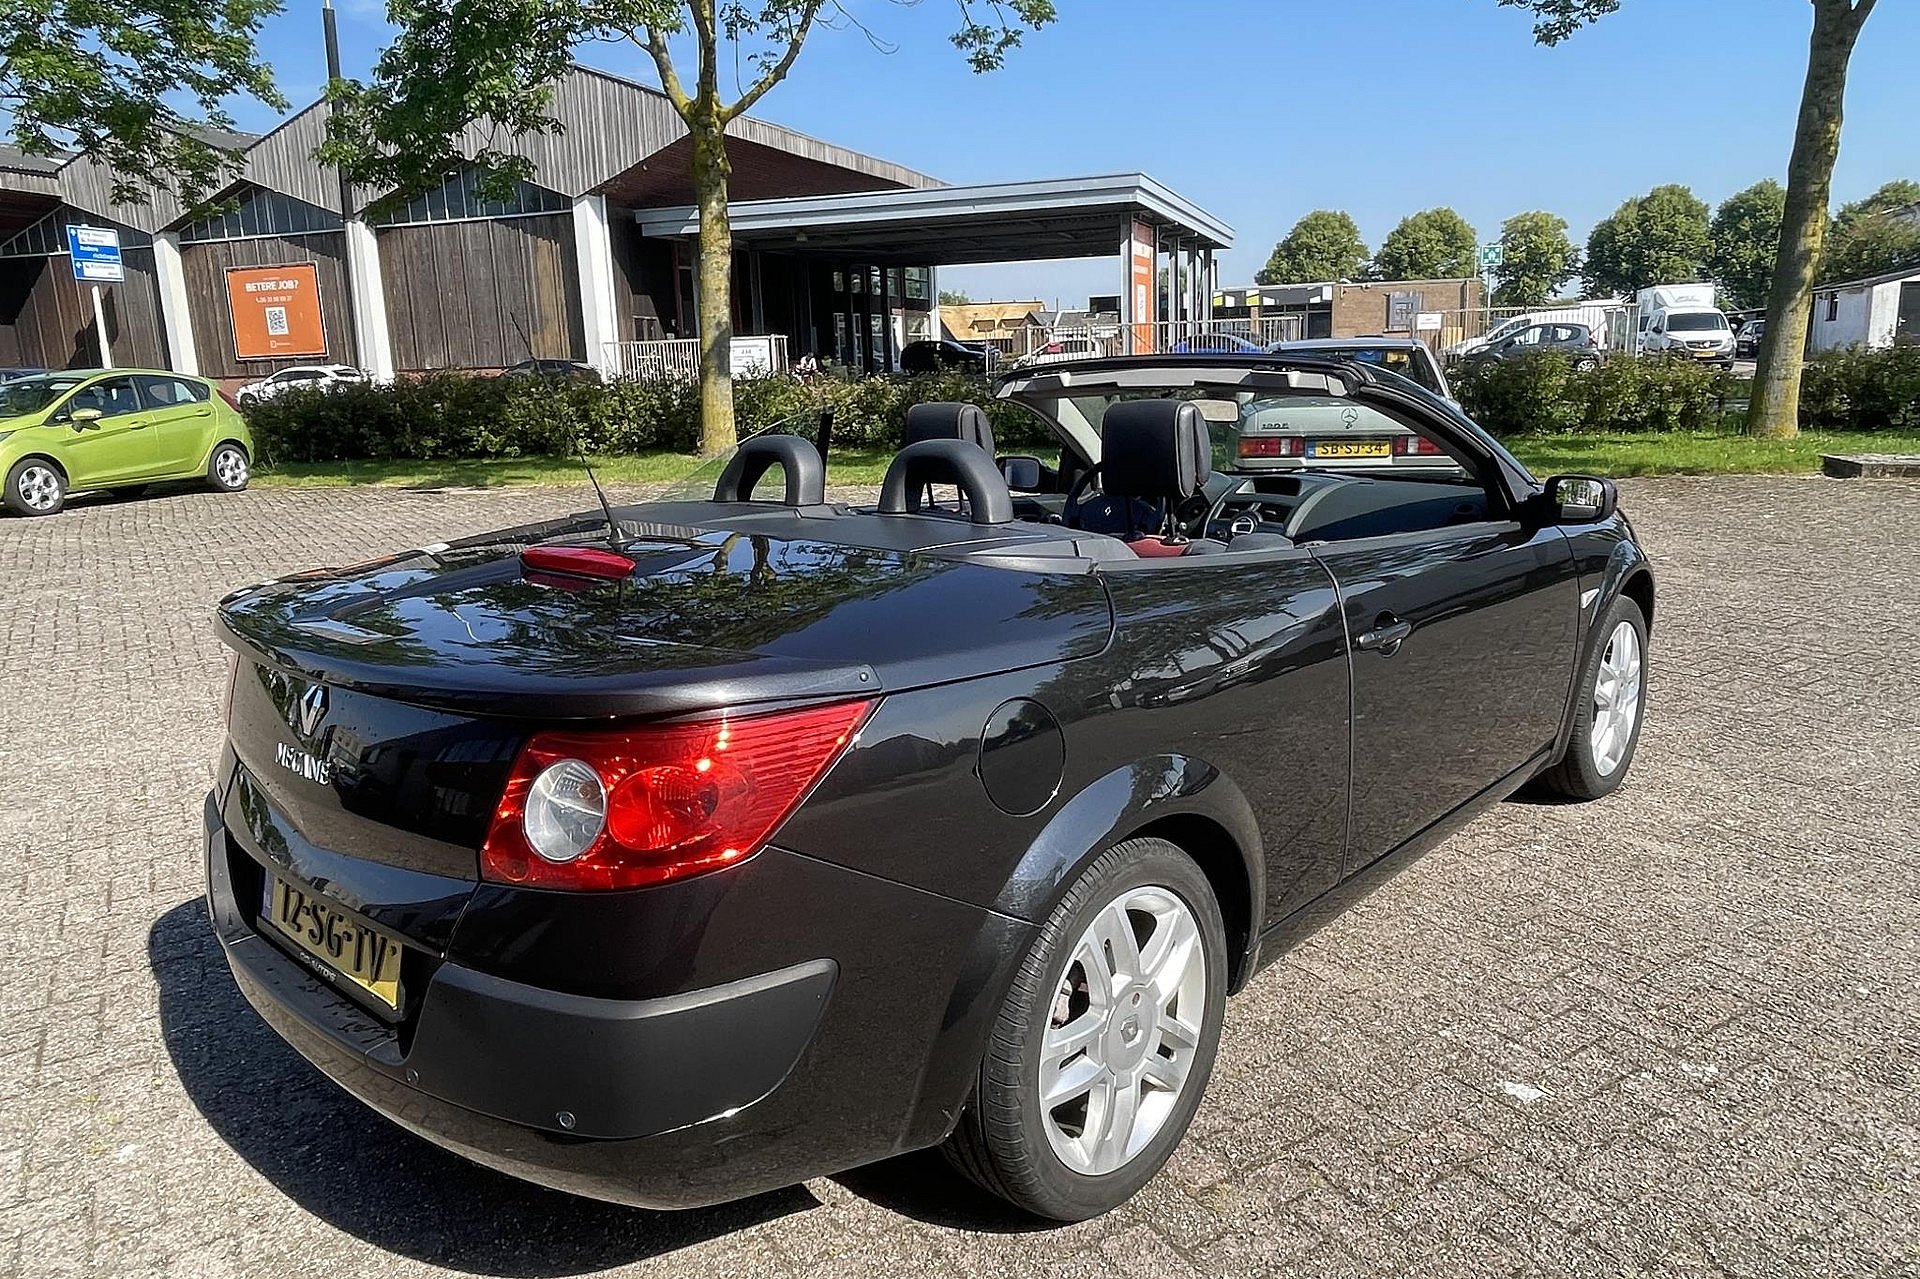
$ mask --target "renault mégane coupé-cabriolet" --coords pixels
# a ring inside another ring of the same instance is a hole
[[[1013,372],[998,393],[1046,423],[1058,450],[996,457],[987,417],[973,404],[917,405],[875,502],[829,502],[819,452],[795,435],[747,440],[706,492],[460,540],[242,589],[222,602],[218,626],[237,656],[205,850],[212,921],[246,998],[306,1058],[367,1106],[471,1159],[548,1186],[642,1206],[701,1206],[938,1144],[979,1184],[1038,1215],[1077,1220],[1112,1208],[1140,1188],[1182,1139],[1212,1071],[1227,997],[1294,942],[1477,812],[1527,784],[1594,800],[1627,775],[1641,728],[1654,579],[1609,483],[1586,477],[1535,478],[1454,406],[1383,369],[1304,357],[1199,355],[1068,361]],[[1243,473],[1231,447],[1250,404],[1337,398],[1386,435],[1409,430],[1457,465],[1384,473],[1320,465]]]

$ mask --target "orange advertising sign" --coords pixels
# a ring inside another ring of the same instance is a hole
[[[1154,353],[1157,315],[1157,284],[1155,276],[1156,249],[1154,230],[1148,223],[1133,221],[1130,227],[1127,250],[1132,301],[1133,353]]]
[[[327,349],[315,263],[301,263],[277,266],[233,268],[227,269],[227,285],[236,359],[275,359],[324,355]]]

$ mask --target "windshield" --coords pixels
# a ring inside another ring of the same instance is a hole
[[[1717,312],[1684,312],[1671,314],[1668,318],[1667,328],[1671,332],[1725,331],[1728,327],[1725,317]]]
[[[1250,442],[1282,434],[1344,440],[1361,439],[1379,450],[1344,454],[1339,456],[1391,456],[1393,438],[1413,436],[1415,431],[1380,410],[1346,397],[1335,385],[1286,393],[1204,385],[1170,390],[1109,390],[1099,393],[1084,392],[1052,402],[1053,415],[1064,425],[1083,423],[1097,434],[1109,408],[1122,401],[1173,398],[1195,402],[1207,424],[1214,471],[1225,474],[1257,473],[1271,468],[1263,459],[1246,466],[1244,460],[1288,456]]]
[[[84,380],[84,376],[47,376],[26,378],[0,385],[0,416],[17,416],[40,411]]]

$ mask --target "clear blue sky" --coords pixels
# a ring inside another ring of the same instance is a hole
[[[1000,72],[976,77],[946,40],[957,20],[950,3],[846,0],[847,7],[897,51],[881,52],[855,29],[820,31],[755,114],[958,183],[1145,171],[1227,221],[1238,233],[1221,279],[1244,284],[1299,215],[1319,206],[1348,209],[1373,247],[1403,214],[1439,204],[1454,206],[1489,239],[1513,212],[1542,207],[1567,218],[1577,240],[1625,198],[1663,182],[1684,182],[1711,203],[1767,175],[1783,179],[1804,70],[1811,7],[1807,0],[1627,0],[1621,12],[1552,50],[1534,46],[1526,14],[1478,0],[1059,0],[1061,22],[1026,40]],[[1859,197],[1890,178],[1920,176],[1920,82],[1912,62],[1920,43],[1920,3],[1883,0],[1869,21],[1853,63],[1835,202]],[[981,299],[1038,297],[1071,305],[1119,287],[1117,260],[942,269],[941,283]],[[304,104],[323,84],[318,0],[297,0],[265,30],[265,47],[288,97]],[[383,2],[339,0],[346,72],[363,75],[388,35]],[[582,61],[653,83],[651,62],[627,45],[586,48]],[[272,123],[259,108],[240,111],[242,127]]]

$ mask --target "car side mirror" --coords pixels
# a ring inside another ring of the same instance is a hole
[[[67,416],[69,421],[76,430],[84,429],[98,422],[102,416],[101,410],[93,407],[81,407],[71,410]]]
[[[1043,465],[1038,457],[1027,455],[1006,455],[998,459],[998,465],[1009,489],[1014,492],[1031,493],[1043,492],[1045,486]]]
[[[1617,510],[1617,488],[1611,480],[1586,475],[1558,475],[1546,481],[1544,497],[1547,508],[1557,522],[1577,524],[1598,523],[1609,519]]]

